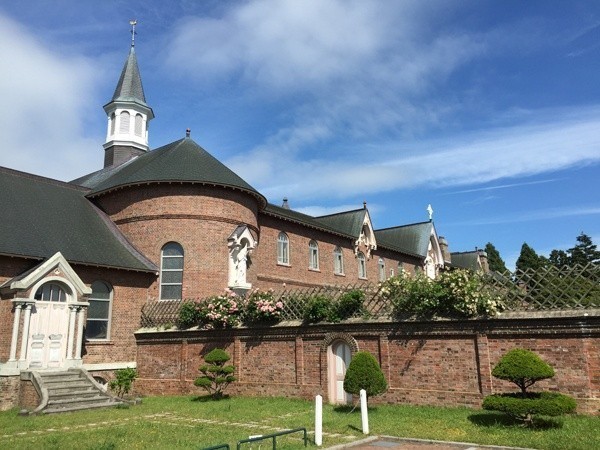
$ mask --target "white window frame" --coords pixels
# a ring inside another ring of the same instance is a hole
[[[277,264],[282,265],[290,265],[290,252],[289,239],[286,233],[280,232],[278,236],[277,243]]]
[[[67,302],[69,299],[69,294],[67,291],[67,289],[62,283],[53,281],[49,281],[42,284],[36,291],[34,295],[34,299],[39,301],[56,302]]]
[[[358,252],[357,254],[358,270],[358,277],[361,279],[367,279],[366,260],[365,256],[362,252]]]
[[[108,303],[107,316],[106,318],[89,318],[89,307],[88,310],[88,316],[86,321],[86,325],[90,322],[107,322],[106,337],[98,338],[88,338],[86,335],[86,339],[93,341],[106,341],[110,340],[112,311],[113,297],[114,288],[110,285],[111,284],[101,280],[97,280],[92,283],[92,293],[88,298],[91,307],[92,302],[97,302]],[[109,299],[101,298],[94,298],[94,285],[100,283],[107,287],[109,291]]]
[[[312,270],[318,271],[319,269],[319,248],[318,244],[315,240],[311,240],[309,243],[309,269]]]
[[[183,246],[177,242],[172,241],[167,243],[162,247],[161,252],[160,286],[159,299],[167,301],[170,300],[181,300],[182,298],[183,279],[184,263],[184,251]],[[163,286],[180,286],[180,293],[179,298],[163,298]],[[181,283],[163,282],[163,274],[167,272],[181,272]],[[174,259],[177,258],[181,258],[181,268],[171,269],[164,269],[164,263],[166,259]],[[182,254],[178,255],[164,255],[165,249],[169,246],[174,246],[176,245]]]
[[[381,256],[378,260],[378,267],[379,281],[381,282],[385,281],[386,277],[385,268],[385,261]]]
[[[344,275],[344,264],[343,251],[341,247],[340,246],[336,246],[334,250],[334,273],[337,275]]]

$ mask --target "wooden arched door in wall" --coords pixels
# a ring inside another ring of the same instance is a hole
[[[33,309],[30,324],[29,333],[30,339],[28,357],[29,367],[33,369],[58,368],[63,366],[65,358],[68,333],[68,308],[67,304],[69,296],[66,286],[59,283],[52,282],[43,284],[38,290],[35,295],[36,302]]]
[[[344,391],[343,384],[346,371],[351,359],[351,350],[348,344],[343,341],[334,341],[328,349],[328,381],[329,397],[330,403],[339,404],[346,404],[352,402],[352,396]]]

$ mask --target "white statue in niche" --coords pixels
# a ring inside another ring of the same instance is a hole
[[[250,262],[250,255],[255,245],[255,241],[247,226],[239,225],[228,239],[229,255],[229,263],[228,286],[230,289],[245,291],[251,288],[251,284],[247,282],[247,272]]]

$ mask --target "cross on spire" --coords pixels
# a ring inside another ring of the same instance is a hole
[[[137,25],[137,21],[134,19],[133,19],[129,22],[131,26],[131,32],[132,38],[131,43],[131,47],[134,47],[135,45],[135,35],[137,34],[135,30],[135,26]]]

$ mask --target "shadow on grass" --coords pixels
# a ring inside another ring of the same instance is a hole
[[[515,427],[528,428],[534,430],[545,430],[562,428],[563,424],[562,420],[549,418],[534,418],[531,426],[526,427],[523,421],[517,419],[505,414],[487,413],[479,413],[468,416],[468,420],[475,425],[483,427],[494,427],[498,426],[507,427]]]
[[[194,402],[216,402],[229,399],[230,397],[229,395],[225,395],[216,398],[210,395],[205,395],[201,396],[198,396],[192,397],[191,401]]]
[[[333,408],[334,412],[345,413],[352,413],[350,412],[360,413],[360,406],[358,405],[355,406],[351,405],[338,405]],[[376,407],[368,406],[368,411],[371,412],[376,412],[378,408]]]

